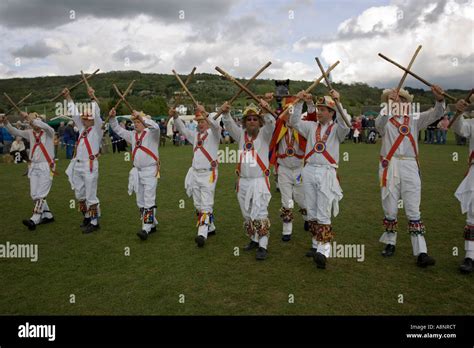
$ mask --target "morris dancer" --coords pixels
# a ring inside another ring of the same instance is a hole
[[[118,123],[116,119],[116,111],[113,107],[109,112],[110,122],[113,131],[120,137],[132,145],[132,153],[133,167],[129,174],[128,192],[130,196],[135,191],[137,204],[141,214],[142,228],[136,235],[142,240],[146,240],[149,234],[155,232],[157,223],[156,216],[156,194],[157,182],[159,177],[160,165],[158,149],[160,140],[160,126],[147,115],[142,112],[133,111],[131,118],[134,124],[135,130],[129,131],[122,128]]]
[[[401,89],[398,94],[395,89],[388,89],[384,91],[381,97],[382,102],[389,104],[375,120],[376,129],[382,137],[379,173],[381,188],[382,205],[385,216],[383,222],[385,230],[379,241],[386,244],[382,254],[385,258],[394,255],[397,235],[397,224],[398,202],[400,196],[404,203],[405,212],[409,221],[408,228],[411,238],[413,253],[417,258],[417,265],[422,268],[435,264],[435,260],[427,254],[427,245],[424,237],[425,227],[421,218],[420,208],[421,194],[421,183],[418,160],[418,132],[443,116],[445,109],[443,91],[438,85],[431,88],[436,100],[434,108],[416,115],[409,107],[414,98],[405,89]]]
[[[55,134],[54,129],[44,122],[45,117],[36,113],[28,114],[22,111],[21,116],[30,123],[33,129],[21,130],[14,127],[10,124],[5,115],[0,121],[4,123],[7,130],[11,135],[24,138],[32,145],[29,156],[29,161],[28,177],[30,180],[30,194],[34,204],[33,214],[30,219],[23,220],[22,222],[31,231],[35,230],[37,225],[53,222],[54,218],[50,210],[46,199],[52,186],[53,176],[55,173],[54,148],[53,140]]]
[[[269,146],[275,126],[275,118],[270,114],[263,115],[253,103],[244,110],[242,122],[243,129],[238,126],[229,114],[230,106],[225,102],[222,107],[224,127],[239,145],[239,161],[236,171],[238,178],[236,189],[239,203],[244,219],[244,227],[250,239],[250,243],[243,249],[247,252],[257,248],[256,260],[265,260],[267,255],[270,226],[270,221],[268,217],[268,205],[271,199],[269,175],[270,175],[268,154]],[[260,105],[269,107],[267,103],[262,99]]]
[[[308,217],[309,229],[313,236],[312,241],[312,248],[307,255],[312,256],[317,268],[324,269],[331,251],[331,242],[335,236],[331,224],[331,213],[337,217],[339,210],[339,202],[343,196],[336,172],[339,160],[339,145],[350,131],[342,117],[346,117],[337,112],[335,99],[339,99],[339,93],[332,89],[329,96],[325,96],[319,99],[316,106],[317,110],[317,121],[301,121],[303,102],[312,104],[312,96],[304,91],[298,92],[297,97],[302,100],[295,105],[294,110],[290,117],[290,124],[307,139],[307,144],[304,158],[305,166],[302,172],[306,206]]]
[[[91,233],[99,229],[100,207],[97,195],[97,188],[99,173],[99,164],[98,159],[100,151],[100,147],[103,135],[102,126],[103,122],[100,116],[100,111],[99,106],[95,100],[94,89],[88,88],[88,94],[91,99],[90,107],[83,107],[81,114],[72,99],[69,91],[66,87],[62,93],[68,103],[68,110],[77,128],[79,129],[80,135],[76,143],[75,154],[66,171],[72,188],[79,203],[79,209],[84,218],[80,226],[84,234]]]
[[[218,164],[217,157],[221,136],[221,128],[218,122],[213,117],[208,115],[203,107],[199,105],[196,109],[194,120],[198,123],[196,132],[186,128],[183,122],[179,117],[175,109],[173,108],[169,110],[169,115],[173,117],[177,129],[194,147],[193,151],[194,153],[191,167],[188,171],[185,181],[185,189],[188,196],[193,198],[193,202],[196,210],[198,231],[195,240],[198,247],[203,247],[209,235],[214,235],[216,231],[213,212],[214,198],[218,172],[217,169]]]

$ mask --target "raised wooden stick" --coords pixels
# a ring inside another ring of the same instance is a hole
[[[265,110],[276,118],[279,116],[271,109],[261,104],[260,100],[257,95],[252,92],[248,88],[233,77],[219,67],[217,66],[216,65],[215,69],[230,81],[234,83],[241,89],[245,92],[253,99]]]
[[[245,83],[245,87],[248,87],[261,73],[269,67],[272,63],[269,61],[260,69]],[[232,104],[240,95],[243,91],[242,89],[238,89],[240,90],[228,101],[229,105],[233,105]],[[222,110],[219,110],[217,114],[213,117],[215,121],[222,113]]]
[[[28,98],[32,95],[32,92],[29,93],[29,94],[17,102],[16,105],[19,106]],[[5,115],[7,115],[15,109],[15,107],[13,107],[11,108],[5,112]]]
[[[85,75],[81,69],[81,74],[84,82],[87,88],[87,90],[91,89],[91,87],[88,82],[86,77],[85,76]],[[97,102],[95,103],[99,104],[99,102],[95,95],[94,94],[93,99]]]
[[[410,70],[418,54],[422,47],[422,45],[419,45],[416,50],[407,68],[407,70]],[[396,89],[397,97],[399,92],[402,87],[405,80],[408,75],[409,74],[405,71]]]
[[[393,64],[403,70],[417,79],[421,82],[430,87],[432,87],[432,84],[426,80],[422,78],[408,69],[404,67],[398,63],[392,60],[381,53],[377,54],[382,58]],[[454,101],[458,100],[454,97],[443,91],[443,95]]]
[[[126,105],[129,109],[132,114],[133,114],[133,108],[125,98],[123,94],[116,85],[117,84],[113,84],[113,86],[116,92],[121,99]]]
[[[21,114],[23,112],[7,94],[7,93],[4,92],[3,94],[14,108],[15,109]]]
[[[71,91],[83,83],[84,83],[84,80],[82,78],[80,81],[70,87],[68,87],[68,90]],[[100,70],[101,69],[98,69],[91,74],[86,77],[87,81],[88,80],[95,76]],[[50,102],[52,102],[59,98],[64,94],[62,92],[60,93],[50,100]]]
[[[192,100],[194,105],[196,106],[200,105],[198,103],[185,84],[178,75],[174,69],[172,71],[182,88],[191,99]]]
[[[183,83],[187,86],[191,81],[194,75],[196,68],[197,67],[193,67],[193,68],[191,72],[188,76],[185,82]],[[176,99],[173,108],[176,108],[181,100],[180,96],[182,96],[179,94]],[[181,90],[184,92],[186,92],[183,89]],[[179,99],[179,103],[178,101]]]
[[[450,122],[448,126],[448,129],[451,128],[452,125],[463,112],[456,110],[456,112],[452,119],[451,118]],[[474,93],[474,89],[471,89],[471,90],[467,97],[463,99],[468,103],[470,103],[470,98],[473,94]]]
[[[132,87],[135,82],[135,80],[132,80],[125,91],[122,95],[117,102],[114,107],[114,109],[118,109],[117,108],[120,104],[123,101],[130,91]]]
[[[333,89],[332,85],[318,57],[315,57],[316,61],[321,71],[321,72],[329,90]],[[339,100],[335,99],[336,107],[344,122],[350,129],[351,125],[350,122],[347,120],[343,109],[339,102]]]
[[[292,106],[301,100],[297,97],[293,102],[288,105],[285,109],[279,116],[279,118],[286,118]],[[323,74],[311,84],[305,91],[306,93],[310,93],[316,86],[320,84],[320,83],[324,78]],[[329,67],[326,71],[326,76],[340,63],[337,60],[334,64]]]

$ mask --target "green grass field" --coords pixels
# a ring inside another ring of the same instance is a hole
[[[0,314],[49,315],[380,315],[447,315],[472,314],[474,310],[472,299],[473,277],[461,275],[457,269],[464,256],[463,228],[465,221],[454,193],[466,170],[467,147],[455,146],[452,137],[447,146],[421,144],[422,188],[422,217],[426,225],[429,253],[437,259],[436,267],[425,269],[416,268],[403,210],[400,211],[397,252],[393,258],[384,259],[379,255],[383,245],[378,242],[382,229],[382,213],[377,175],[379,145],[345,143],[340,150],[349,154],[349,161],[341,163],[339,172],[344,193],[339,216],[333,220],[337,244],[365,244],[365,261],[360,263],[353,259],[329,259],[328,270],[317,270],[312,260],[303,256],[310,245],[310,233],[304,231],[301,217],[297,214],[292,242],[284,244],[281,240],[280,197],[272,184],[272,198],[269,210],[272,224],[268,259],[263,262],[256,261],[253,253],[234,256],[234,247],[243,247],[248,242],[242,227],[242,219],[234,190],[234,164],[220,164],[215,209],[217,236],[211,237],[204,249],[198,249],[194,242],[196,231],[193,203],[184,193],[184,178],[191,162],[191,147],[174,147],[169,144],[161,149],[162,175],[157,191],[159,231],[143,243],[135,234],[141,228],[134,196],[127,196],[127,183],[131,162],[125,162],[123,154],[104,154],[100,160],[99,197],[101,201],[102,215],[100,232],[84,236],[79,228],[81,215],[69,205],[74,196],[64,171],[68,163],[62,151],[58,165],[60,176],[55,178],[48,201],[56,219],[56,223],[37,227],[36,232],[30,232],[20,222],[31,215],[28,177],[22,176],[26,165],[0,164],[1,202],[0,242],[39,244],[39,260],[35,263],[27,259],[0,259]],[[453,152],[459,152],[459,162],[452,161]],[[130,256],[123,255],[126,247],[130,247]],[[70,303],[70,294],[75,294],[75,304]],[[459,248],[459,255],[453,256],[453,248]],[[185,208],[180,208],[180,200],[185,200]],[[289,303],[290,294],[294,296],[294,303]],[[403,295],[403,303],[399,303],[399,294]],[[179,303],[181,293],[186,301]]]

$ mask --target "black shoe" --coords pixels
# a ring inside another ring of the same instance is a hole
[[[311,248],[308,252],[306,252],[305,256],[308,257],[314,257],[315,253],[316,255],[316,250],[315,248]]]
[[[30,219],[26,220],[26,219],[21,222],[26,226],[27,226],[30,231],[34,231],[36,228],[36,224]]]
[[[395,245],[390,244],[386,244],[385,248],[384,249],[381,254],[382,254],[383,257],[389,257],[394,255],[395,251]]]
[[[257,250],[256,255],[256,260],[265,260],[267,257],[267,250],[265,248],[261,247],[260,246]]]
[[[142,230],[141,230],[135,234],[143,241],[147,239],[148,237],[148,233],[146,231]]]
[[[316,264],[317,268],[322,269],[326,269],[326,260],[327,260],[326,256],[318,252],[316,252],[313,257],[313,259]]]
[[[250,251],[257,248],[259,244],[258,243],[254,241],[250,241],[250,243],[242,249],[244,249],[244,251]]]
[[[96,225],[90,224],[86,226],[83,230],[83,234],[89,234],[100,229],[100,225]]]
[[[80,228],[84,230],[90,223],[91,219],[89,218],[84,218],[82,224],[81,222]]]
[[[54,218],[55,217],[50,217],[52,218],[42,218],[40,224],[46,224],[51,223],[55,221]]]
[[[463,264],[461,264],[459,268],[460,272],[464,274],[468,274],[472,272],[473,270],[473,260],[470,258],[465,258]]]
[[[282,241],[285,242],[289,242],[291,239],[291,235],[283,235],[282,237]]]
[[[244,250],[246,251],[250,251],[254,249],[258,248],[258,243],[253,241],[252,239],[250,242],[250,243],[245,246],[244,245]]]
[[[428,254],[424,253],[420,253],[417,260],[417,264],[419,267],[426,268],[424,267],[435,265],[435,259],[429,256]]]
[[[208,237],[211,236],[212,236],[216,235],[216,230],[213,230],[215,231],[208,232]]]
[[[309,225],[308,221],[305,221],[304,224],[304,229],[305,231],[309,231]]]
[[[154,233],[158,230],[157,229],[155,225],[154,227],[152,227],[149,233],[150,234]]]
[[[205,238],[202,236],[200,235],[195,238],[195,241],[198,247],[200,248],[204,247],[205,242]]]

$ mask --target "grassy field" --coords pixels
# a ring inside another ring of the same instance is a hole
[[[20,221],[30,216],[32,205],[24,165],[0,164],[0,242],[39,244],[39,260],[35,263],[27,259],[0,259],[0,314],[130,315],[360,315],[473,314],[472,289],[473,277],[460,275],[457,269],[464,256],[463,228],[465,219],[453,194],[466,169],[467,147],[455,146],[452,137],[447,145],[420,145],[423,187],[422,194],[422,216],[427,228],[427,241],[430,254],[438,260],[435,267],[427,269],[416,268],[403,210],[399,218],[400,229],[396,255],[388,260],[379,256],[383,245],[378,242],[382,229],[382,213],[377,175],[378,145],[344,143],[340,151],[349,153],[349,161],[342,162],[339,170],[344,197],[340,204],[340,215],[333,220],[337,243],[365,244],[365,261],[360,263],[353,259],[329,259],[328,270],[318,270],[311,259],[303,257],[310,245],[310,233],[303,230],[301,217],[297,215],[292,242],[281,242],[280,196],[272,185],[273,195],[269,209],[272,224],[268,260],[257,263],[253,253],[234,256],[234,248],[243,246],[248,242],[242,228],[242,219],[234,190],[234,164],[220,164],[215,209],[217,236],[210,238],[204,249],[198,249],[193,241],[196,233],[194,207],[184,191],[184,178],[191,162],[192,152],[189,146],[177,148],[169,145],[161,149],[162,175],[157,191],[159,231],[143,243],[134,235],[140,227],[139,215],[134,196],[127,196],[127,183],[131,162],[125,162],[123,154],[106,154],[100,158],[99,196],[102,208],[101,231],[90,235],[83,235],[79,227],[81,218],[76,210],[70,208],[70,200],[74,198],[64,171],[68,163],[62,151],[58,164],[60,175],[55,178],[48,201],[56,219],[56,223],[38,227],[35,232],[29,232]],[[459,152],[459,162],[452,161],[453,152]],[[126,247],[130,247],[130,256],[123,255]],[[75,304],[70,303],[70,294],[75,294]],[[459,255],[453,256],[454,247],[459,248]],[[185,208],[180,208],[180,200],[185,200]],[[289,303],[289,295],[294,295],[294,303]],[[180,295],[184,295],[185,303],[180,303]],[[403,303],[399,303],[399,294],[403,295]]]

